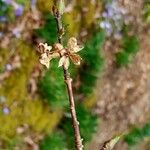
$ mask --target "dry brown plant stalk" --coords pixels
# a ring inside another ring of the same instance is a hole
[[[64,32],[64,28],[62,24],[63,7],[64,3],[63,0],[59,0],[56,2],[60,5],[59,6],[54,5],[52,9],[52,12],[55,18],[57,26],[58,36],[58,43],[56,43],[52,46],[49,46],[46,42],[45,44],[41,43],[39,45],[39,52],[41,53],[40,62],[42,64],[49,68],[51,59],[58,57],[60,58],[58,67],[62,67],[63,68],[64,76],[64,80],[67,88],[67,92],[69,100],[71,116],[72,120],[72,126],[74,131],[74,135],[76,150],[81,150],[83,149],[82,140],[80,134],[79,125],[79,121],[78,123],[76,112],[74,99],[72,85],[72,80],[70,76],[70,74],[68,70],[69,64],[69,59],[76,65],[80,65],[81,57],[77,54],[76,53],[84,48],[82,47],[84,46],[79,46],[77,43],[77,42],[76,38],[73,37],[68,40],[68,42],[67,47],[64,47],[63,44],[62,39]]]
[[[70,76],[70,74],[68,70],[68,69],[65,68],[63,64],[64,79],[66,84],[69,100],[70,105],[70,109],[72,120],[72,124],[74,132],[75,143],[76,147],[77,150],[82,150],[83,146],[82,144],[82,140],[80,134],[79,125],[79,121],[78,123],[76,112],[74,99],[72,85],[72,80]],[[60,44],[62,44],[62,40],[63,30],[64,30],[62,25],[62,21],[61,17],[62,17],[58,10],[55,10],[57,9],[53,7],[53,13],[55,17],[57,24],[58,36],[58,40]]]

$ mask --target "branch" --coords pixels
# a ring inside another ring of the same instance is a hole
[[[68,69],[66,69],[63,65],[64,79],[64,80],[66,84],[69,100],[70,105],[70,109],[72,120],[72,124],[74,132],[74,136],[75,142],[76,150],[82,150],[83,148],[81,136],[80,137],[79,122],[77,120],[75,105],[73,93],[72,86],[72,80],[68,71]],[[62,16],[59,12],[57,8],[54,5],[53,7],[53,13],[57,24],[58,36],[58,40],[61,45],[62,43],[62,38],[64,30],[62,23]],[[60,57],[62,57],[61,55]]]

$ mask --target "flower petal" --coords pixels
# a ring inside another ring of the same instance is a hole
[[[80,63],[82,59],[79,55],[75,54],[70,54],[69,56],[72,61],[75,65],[80,65]]]
[[[69,50],[73,50],[72,49],[77,46],[77,39],[73,37],[71,37],[68,41],[67,46]]]
[[[61,55],[57,52],[53,52],[52,54],[48,54],[48,57],[52,59],[53,58],[61,57],[59,56]]]
[[[41,59],[39,60],[42,65],[45,65],[48,69],[50,65],[50,60],[48,59]]]
[[[80,45],[76,45],[73,49],[73,52],[76,53],[82,50],[84,47]]]
[[[43,53],[42,55],[41,53],[41,59],[45,59],[48,58],[47,53]]]
[[[43,43],[39,43],[38,47],[39,49],[37,50],[41,53],[45,53],[46,51]]]
[[[39,49],[40,54],[41,53],[44,53],[51,50],[52,48],[50,45],[49,47],[47,43],[43,44],[44,43],[39,43],[39,47],[38,45]]]
[[[68,56],[65,60],[64,65],[65,69],[69,69],[68,68],[70,64]]]
[[[58,67],[59,67],[63,66],[65,61],[67,57],[65,56],[64,56],[60,58]]]
[[[65,56],[63,56],[62,58],[61,56],[58,67],[60,67],[64,65],[65,69],[68,69],[70,62],[69,63],[69,58]]]
[[[63,45],[59,44],[61,43],[57,43],[53,45],[54,49],[57,50],[61,51],[63,49]]]
[[[48,69],[50,65],[50,60],[53,59],[49,57],[48,58],[47,53],[43,53],[41,56],[40,60],[39,60],[41,64],[45,65]]]
[[[52,47],[47,45],[47,44],[46,42],[45,49],[49,51],[52,49]]]
[[[77,39],[73,37],[71,38],[70,38],[67,45],[68,49],[71,53],[75,53],[78,52],[84,48],[83,46],[79,45],[77,45]]]

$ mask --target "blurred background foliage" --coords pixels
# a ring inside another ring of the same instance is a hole
[[[38,56],[36,51],[38,42],[41,41],[47,42],[51,45],[57,41],[57,33],[55,19],[50,13],[50,9],[53,5],[53,1],[35,0],[15,0],[0,0],[0,39],[1,43],[0,52],[0,133],[0,149],[5,150],[13,150],[17,147],[25,150],[31,147],[35,148],[38,144],[41,150],[69,150],[73,150],[73,136],[71,124],[71,120],[68,108],[68,99],[66,93],[65,85],[63,79],[63,74],[61,69],[57,67],[58,63],[58,60],[53,61],[49,70],[47,70],[38,63]],[[64,44],[70,36],[74,36],[78,38],[80,44],[85,43],[84,48],[80,53],[83,60],[80,67],[75,67],[71,65],[70,69],[71,75],[73,78],[74,91],[77,107],[77,113],[80,124],[82,138],[84,143],[89,142],[96,131],[99,121],[98,117],[92,113],[92,108],[96,102],[94,88],[100,72],[102,72],[105,64],[105,59],[102,52],[102,48],[105,41],[107,39],[112,35],[116,36],[122,31],[123,35],[120,39],[121,49],[115,56],[115,62],[117,66],[122,67],[127,66],[135,56],[139,49],[139,41],[137,35],[128,35],[126,31],[123,30],[124,26],[124,22],[121,20],[112,20],[113,16],[108,22],[105,21],[109,19],[104,16],[100,19],[99,15],[107,10],[106,3],[110,5],[113,1],[101,1],[97,0],[93,3],[92,1],[76,0],[71,2],[67,1],[67,5],[66,12],[63,17],[63,21],[65,28]],[[125,141],[130,145],[132,145],[148,136],[149,131],[150,129],[148,123],[141,129],[135,129],[125,137]],[[149,7],[150,5],[148,0],[145,4],[143,16],[146,21],[149,22],[150,11]],[[109,23],[115,24],[116,21],[121,27],[121,29]],[[116,9],[114,9],[114,14],[116,14]]]
[[[33,138],[34,143],[42,138],[43,140],[40,143],[40,148],[45,150],[50,148],[54,150],[64,149],[73,148],[72,142],[73,136],[70,120],[70,115],[68,111],[68,101],[64,84],[62,70],[57,68],[58,60],[52,62],[51,68],[46,71],[42,71],[42,77],[35,79],[38,86],[38,92],[33,95],[29,95],[30,86],[28,87],[29,82],[34,71],[37,67],[38,59],[33,43],[28,44],[28,39],[27,39],[21,35],[20,30],[11,30],[15,37],[12,38],[12,44],[10,44],[9,48],[1,48],[0,54],[1,58],[0,68],[1,72],[4,76],[0,90],[0,100],[1,104],[0,107],[1,111],[0,116],[0,124],[3,124],[0,129],[0,137],[1,143],[0,147],[4,149],[13,149],[17,146],[26,149],[30,143],[26,142],[26,138]],[[77,75],[79,79],[75,79],[75,84],[80,81],[80,85],[74,88],[76,97],[82,95],[82,101],[89,95],[93,94],[93,88],[96,82],[98,72],[103,65],[103,59],[101,55],[99,55],[99,48],[102,47],[105,37],[104,31],[98,31],[95,26],[95,29],[89,32],[89,38],[87,38],[87,43],[83,51],[81,54],[84,59],[82,66],[79,68],[71,68],[70,70],[74,79]],[[81,9],[83,4],[75,2],[74,9],[65,14],[63,20],[66,29],[65,40],[66,40],[71,36],[77,36],[82,29],[85,28],[85,30],[89,29],[93,23],[93,17],[96,6],[90,2],[83,2],[89,8],[92,13],[88,11],[85,16],[81,16]],[[25,16],[31,7],[36,6],[33,1],[13,1],[13,5],[10,1],[5,1],[1,0],[1,10],[0,14],[1,24],[0,26],[2,30],[1,36],[8,33],[7,28],[11,23],[21,19],[21,18],[25,19]],[[56,24],[54,18],[50,13],[50,9],[53,3],[52,1],[48,2],[38,0],[36,4],[42,15],[43,25],[37,28],[31,33],[33,36],[51,44],[55,43],[57,40]],[[78,104],[77,111],[79,117],[81,132],[85,142],[90,141],[93,132],[95,132],[97,124],[97,117],[91,113],[90,109],[85,108],[84,103]],[[81,98],[77,98],[77,103],[81,102]],[[53,131],[56,126],[59,131]],[[18,15],[16,9],[19,9]],[[43,139],[43,138],[46,134],[47,136]],[[81,17],[83,18],[81,23]],[[83,79],[83,73],[85,74]]]
[[[144,11],[144,18],[146,22],[150,23],[150,0],[145,0]]]
[[[145,124],[143,127],[134,127],[124,138],[125,142],[127,143],[130,148],[135,149],[136,149],[137,146],[138,148],[138,144],[143,142],[144,140],[147,144],[147,150],[149,150],[149,146],[150,140],[149,141],[150,135],[150,123]]]
[[[134,56],[135,56],[139,49],[139,42],[136,36],[124,36],[124,38],[122,44],[122,50],[116,54],[116,62],[119,67],[123,66],[127,66],[131,61]]]

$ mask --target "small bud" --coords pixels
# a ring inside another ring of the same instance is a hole
[[[58,5],[58,10],[60,15],[62,15],[64,12],[65,7],[65,3],[64,0],[59,0]]]

